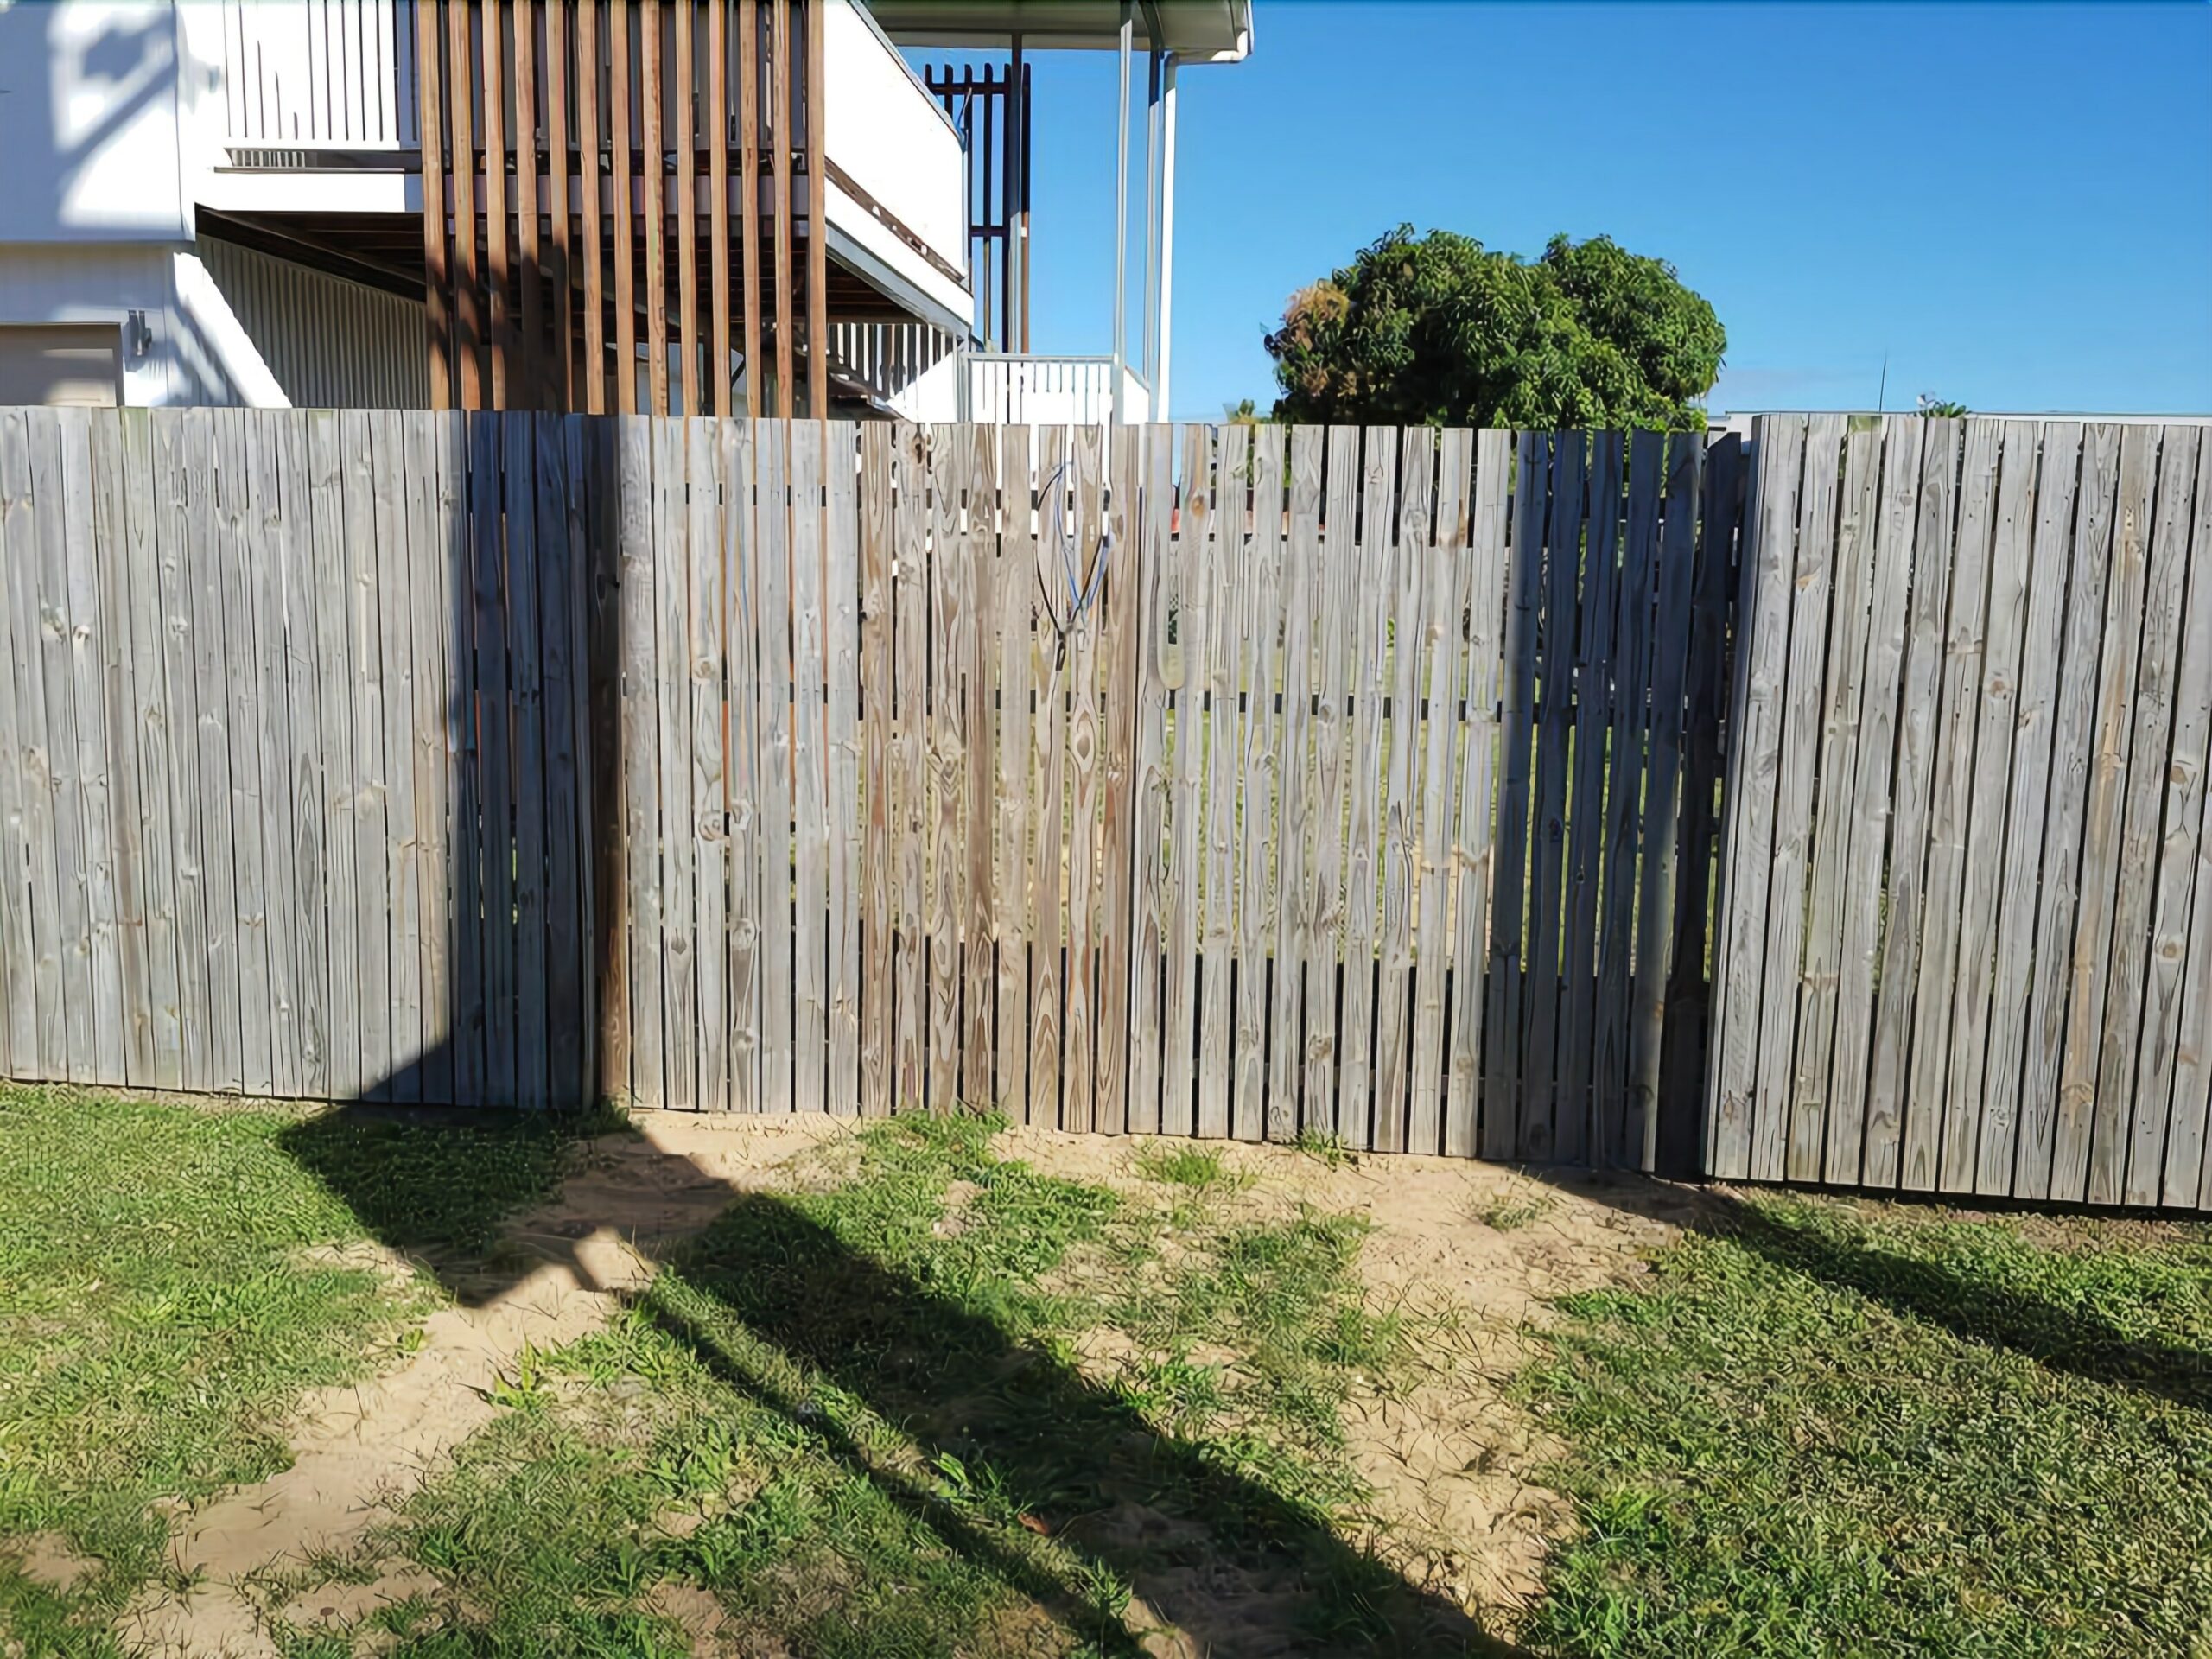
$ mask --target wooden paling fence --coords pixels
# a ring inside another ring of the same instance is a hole
[[[1770,416],[1753,439],[1284,427],[1051,429],[386,412],[0,410],[0,1059],[11,1077],[300,1096],[537,1106],[600,1097],[714,1111],[995,1109],[1029,1123],[1667,1168],[1757,1179],[2190,1206],[2202,1204],[2212,912],[2203,779],[2212,706],[2212,449],[2193,428]]]
[[[996,1108],[1034,1123],[1258,1137],[1324,1132],[1360,1147],[1643,1161],[1666,1051],[1669,951],[1700,970],[1718,753],[1693,710],[1715,708],[1738,467],[1690,440],[1303,429],[1045,429],[333,412],[16,412],[0,416],[8,673],[0,679],[7,1068],[15,1077],[298,1096],[537,1103],[606,1092],[645,1104],[745,1110]]]
[[[602,434],[586,423],[474,420],[378,411],[91,411],[0,409],[0,1054],[11,1077],[283,1096],[531,1104],[577,1098],[591,1087],[591,888],[582,674],[597,503],[587,483]]]
[[[2203,1159],[2212,1014],[2212,842],[2204,780],[2212,716],[2212,446],[2202,426],[1815,417],[1769,417],[1761,425],[1740,610],[1726,883],[1717,931],[1708,1167],[1721,1176],[2097,1203],[2212,1208],[2212,1168]]]
[[[1693,611],[1718,639],[1734,496],[1699,540],[1703,446],[1691,438],[1535,437],[1424,429],[892,428],[835,426],[624,426],[623,588],[654,601],[624,604],[628,1091],[648,1103],[743,1109],[988,1107],[1046,1126],[1287,1139],[1319,1132],[1363,1147],[1643,1160],[1663,1058],[1667,958],[1679,931],[1701,939],[1713,820],[1681,803],[1713,798],[1715,755],[1685,742],[1691,696],[1719,704],[1719,650],[1693,686]]]

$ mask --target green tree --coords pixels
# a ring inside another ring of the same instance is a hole
[[[1282,421],[1552,427],[1631,426],[1698,431],[1706,423],[1700,401],[1715,382],[1726,335],[1709,302],[1684,285],[1666,261],[1631,254],[1605,237],[1577,243],[1558,235],[1535,262],[1488,249],[1473,238],[1442,230],[1419,236],[1403,225],[1358,252],[1351,264],[1292,296],[1279,327],[1265,337],[1281,394],[1273,413]]]
[[[1937,397],[1932,394],[1923,393],[1918,399],[1918,412],[1923,418],[1957,418],[1965,416],[1970,412],[1963,403]]]

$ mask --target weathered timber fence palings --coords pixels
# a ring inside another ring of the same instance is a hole
[[[537,1106],[594,1098],[731,1111],[994,1109],[1040,1126],[1279,1140],[1323,1133],[1359,1147],[2088,1202],[2204,1205],[2212,895],[2204,778],[2212,702],[2212,449],[2193,427],[1770,416],[1750,444],[1681,436],[1261,427],[1032,429],[484,413],[4,410],[0,410],[0,1050],[11,1077],[301,1096]]]
[[[591,1077],[589,823],[582,781],[585,638],[601,502],[601,429],[580,422],[368,411],[91,411],[0,409],[0,845],[1,1057],[11,1078],[283,1096],[531,1105],[579,1098]]]
[[[1762,421],[1739,602],[1726,891],[1716,932],[1707,1168],[1720,1176],[2098,1204],[2212,1207],[2212,1166],[2203,1159],[2212,1013],[2212,840],[2204,779],[2212,718],[2212,449],[2199,426],[1813,416]]]
[[[221,1091],[531,1105],[609,1093],[649,1105],[745,1110],[995,1108],[1037,1124],[1282,1139],[1319,1131],[1363,1147],[1648,1162],[1668,1045],[1691,1044],[1710,875],[1718,750],[1686,723],[1720,702],[1719,607],[1732,557],[1736,455],[1685,439],[1384,429],[934,428],[482,414],[8,411],[0,416],[0,922],[10,1076]]]

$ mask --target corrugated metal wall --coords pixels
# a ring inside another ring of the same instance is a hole
[[[291,404],[297,407],[425,408],[429,404],[426,325],[423,305],[218,238],[202,236],[198,244],[199,257]]]

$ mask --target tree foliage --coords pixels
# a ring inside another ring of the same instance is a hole
[[[1700,400],[1716,379],[1726,335],[1709,303],[1681,283],[1671,264],[1630,253],[1606,237],[1576,243],[1558,235],[1533,263],[1446,230],[1419,236],[1403,225],[1360,251],[1351,264],[1292,296],[1279,327],[1266,337],[1281,393],[1274,408],[1276,419],[1305,422],[1552,427],[1630,426],[1698,430],[1706,423]]]

